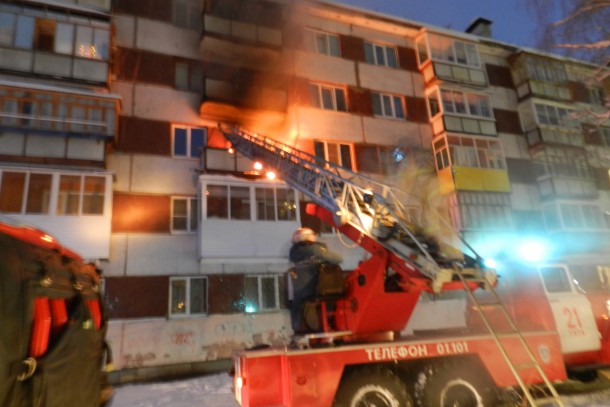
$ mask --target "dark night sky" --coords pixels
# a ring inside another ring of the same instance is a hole
[[[336,2],[402,18],[439,27],[447,28],[458,31],[464,31],[475,18],[482,17],[493,21],[492,30],[494,39],[519,46],[535,47],[535,30],[537,25],[532,16],[525,8],[523,0],[331,0]]]

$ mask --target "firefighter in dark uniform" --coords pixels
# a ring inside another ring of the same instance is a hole
[[[341,256],[333,252],[329,251],[325,244],[317,241],[316,235],[314,231],[308,228],[299,228],[294,232],[291,240],[293,244],[290,250],[289,259],[294,265],[290,272],[289,279],[289,287],[292,286],[292,293],[288,293],[291,300],[289,307],[293,331],[297,334],[305,333],[307,330],[303,323],[303,307],[306,300],[316,295],[319,269],[322,263],[339,264],[342,260]]]

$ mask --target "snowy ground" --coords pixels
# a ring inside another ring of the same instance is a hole
[[[231,390],[231,379],[228,374],[222,373],[183,380],[157,383],[127,385],[117,388],[111,407],[238,407]],[[562,396],[565,407],[610,407],[610,389],[605,390],[582,395]]]
[[[234,398],[231,388],[232,384],[230,376],[226,373],[223,373],[182,380],[156,383],[127,385],[117,388],[111,407],[239,407]]]

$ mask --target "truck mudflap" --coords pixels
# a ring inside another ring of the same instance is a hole
[[[462,360],[464,369],[482,369],[497,388],[517,386],[517,381],[508,365],[500,353],[494,339],[488,335],[452,337],[418,340],[413,339],[390,342],[340,346],[317,349],[294,350],[286,348],[239,352],[235,354],[235,395],[238,402],[245,407],[284,406],[313,406],[332,407],[345,372],[356,366],[363,367],[385,366],[409,373],[401,376],[407,389],[413,388],[414,383],[408,381],[417,379],[417,370],[425,370],[428,364],[438,364],[444,360]],[[551,381],[566,380],[566,375],[558,337],[555,332],[537,332],[522,334],[540,366]],[[511,356],[514,365],[520,369],[520,377],[527,383],[541,383],[542,379],[535,367],[519,367],[522,362],[530,361],[516,336],[506,335],[500,339]],[[476,364],[468,366],[468,360],[477,360]]]

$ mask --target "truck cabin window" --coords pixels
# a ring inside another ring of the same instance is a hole
[[[564,268],[560,267],[541,267],[541,273],[545,288],[548,293],[562,293],[571,291],[571,287],[569,279],[568,274]]]

